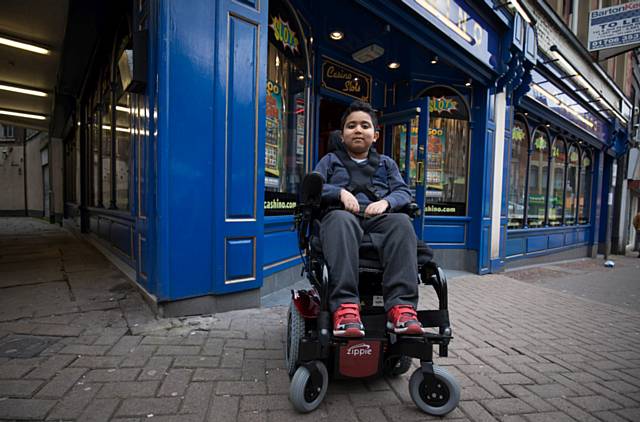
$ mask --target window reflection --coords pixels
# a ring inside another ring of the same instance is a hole
[[[547,194],[548,161],[549,159],[549,137],[544,129],[538,128],[534,133],[531,148],[528,189],[527,208],[528,213],[527,224],[530,227],[539,227],[544,225],[545,217],[545,206]]]
[[[509,228],[522,228],[524,224],[525,193],[525,185],[526,181],[529,144],[529,136],[527,127],[523,121],[516,120],[514,124],[511,136],[511,158],[509,166],[508,225]]]
[[[565,172],[566,158],[566,147],[563,139],[557,138],[551,149],[551,158],[550,189],[548,201],[549,213],[549,226],[555,226],[562,224],[564,200]]]

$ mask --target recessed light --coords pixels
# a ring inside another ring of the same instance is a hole
[[[438,56],[433,56],[433,58],[432,58],[430,63],[433,64],[437,64],[439,59]]]
[[[467,87],[470,87],[472,84],[472,79],[468,79],[465,83],[466,88]]]
[[[387,67],[390,69],[398,69],[400,67],[400,63],[396,62],[391,62],[387,64]]]
[[[0,109],[0,115],[5,115],[9,116],[26,118],[30,119],[41,120],[46,120],[46,116],[28,113],[17,112],[8,110],[4,110]]]
[[[342,40],[344,37],[344,33],[340,31],[331,31],[329,35],[332,40],[337,41]]]
[[[298,80],[304,80],[304,78],[305,78],[303,74],[299,74],[297,77]]]
[[[23,88],[11,85],[1,84],[0,85],[0,90],[8,91],[13,92],[30,95],[42,97],[47,97],[48,95],[47,93],[42,91]]]
[[[0,36],[0,43],[7,46],[24,50],[44,55],[50,55],[50,50],[31,44],[24,42],[11,39]]]

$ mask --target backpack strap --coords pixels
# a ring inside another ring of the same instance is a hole
[[[361,193],[365,194],[371,201],[377,201],[381,199],[374,189],[372,181],[374,175],[378,168],[380,161],[380,156],[374,148],[370,148],[366,165],[360,165],[351,159],[347,152],[343,150],[336,150],[333,152],[338,158],[348,172],[350,181],[345,189],[354,195]]]

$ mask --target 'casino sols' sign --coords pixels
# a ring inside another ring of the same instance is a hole
[[[347,66],[326,58],[325,57],[322,66],[322,87],[335,92],[357,99],[367,102],[371,102],[371,91],[372,77]]]

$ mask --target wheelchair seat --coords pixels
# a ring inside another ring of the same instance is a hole
[[[359,268],[364,269],[368,269],[383,270],[383,268],[378,251],[368,232],[363,237],[359,250]],[[433,256],[432,250],[421,239],[417,239],[417,259],[419,272],[426,265],[432,262]],[[316,256],[322,256],[322,245],[319,236],[315,235],[311,235],[309,241],[310,241],[311,253]]]

